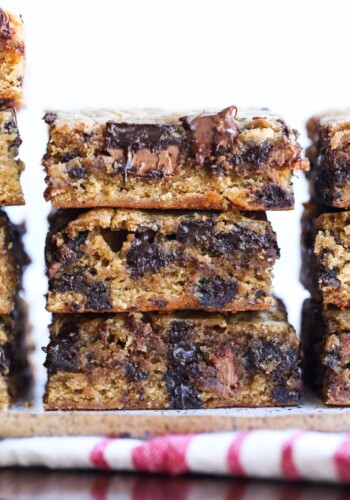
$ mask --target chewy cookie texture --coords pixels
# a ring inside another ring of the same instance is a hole
[[[350,357],[350,309],[341,310],[334,307],[324,310],[321,304],[309,299],[304,302],[302,316],[302,346],[304,354],[304,377],[307,385],[320,393],[325,404],[350,406],[350,371],[349,367]]]
[[[280,117],[262,109],[238,110],[234,105],[221,111],[168,114],[153,110],[136,110],[132,112],[92,111],[74,113],[48,112],[44,118],[49,125],[49,141],[46,155],[43,160],[47,175],[46,199],[56,208],[79,208],[102,207],[155,209],[237,210],[287,210],[293,208],[294,202],[292,176],[294,170],[308,169],[308,161],[300,159],[301,148],[297,141],[298,132],[288,127]]]
[[[45,365],[48,369],[49,378],[46,389],[45,406],[47,410],[98,409],[178,409],[247,406],[267,406],[294,405],[299,403],[301,389],[298,342],[294,329],[289,325],[284,306],[278,301],[269,311],[257,312],[213,314],[192,312],[111,314],[107,315],[54,315],[50,330],[50,342],[46,350],[47,356]]]
[[[31,347],[27,329],[27,306],[23,301],[19,300],[14,311],[9,315],[0,315],[0,409],[6,408],[14,401],[21,397],[25,397],[30,386],[31,378],[31,372],[28,357]]]
[[[307,152],[311,165],[311,170],[309,175],[311,195],[318,203],[338,208],[350,209],[350,109],[343,109],[345,110],[333,111],[312,117],[307,123],[307,130],[312,143]]]
[[[47,309],[52,312],[109,312],[190,309],[240,311],[244,310],[267,309],[272,303],[271,289],[272,267],[279,254],[275,234],[264,213],[166,212],[146,212],[135,210],[96,209],[80,214],[66,210],[54,213],[51,218],[51,229],[47,238],[46,251],[47,272],[49,277],[49,291]]]
[[[7,216],[4,212],[0,211],[0,314],[7,314],[11,313],[15,306],[17,294],[21,288],[21,281],[23,269],[29,262],[28,256],[26,254],[22,242],[22,235],[24,231],[23,226],[14,225],[9,220]]]
[[[20,107],[22,99],[22,88],[25,65],[25,51],[23,35],[23,24],[21,18],[0,8],[0,107],[5,106],[13,106]]]
[[[309,202],[305,207],[302,222],[302,247],[303,263],[301,275],[301,279],[304,285],[311,293],[313,298],[318,301],[322,300],[325,306],[332,304],[341,308],[350,307],[350,211],[334,211],[329,213],[329,209]],[[323,213],[326,209],[327,213]]]
[[[18,159],[18,151],[21,141],[17,125],[16,113],[13,108],[0,109],[0,206],[24,205],[24,200],[20,182],[20,177],[21,173],[24,169],[24,165],[22,161]]]

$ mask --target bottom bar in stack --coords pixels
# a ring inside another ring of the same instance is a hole
[[[292,326],[288,323],[286,311],[282,302],[277,301],[269,311],[219,314],[188,312],[158,313],[122,313],[99,315],[54,315],[50,330],[50,343],[46,349],[47,357],[45,365],[49,375],[45,398],[45,408],[49,410],[96,409],[175,409],[295,405],[300,402],[301,388],[298,339]]]
[[[302,344],[304,359],[304,376],[306,384],[319,393],[326,404],[344,406],[350,405],[350,309],[341,310],[334,307],[324,310],[322,304],[308,298],[303,304],[302,319]]]
[[[29,365],[28,355],[31,349],[31,346],[28,334],[27,317],[27,305],[19,299],[16,308],[10,315],[0,315],[0,409],[6,408],[13,402],[20,398],[25,397],[30,387],[31,378],[30,363]]]

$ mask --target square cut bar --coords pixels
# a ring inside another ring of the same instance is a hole
[[[31,378],[31,371],[28,356],[32,346],[30,340],[28,333],[27,316],[27,306],[23,301],[19,300],[15,310],[9,315],[0,315],[0,409],[6,408],[13,402],[22,397],[26,396],[30,386]]]
[[[5,213],[0,210],[0,314],[8,314],[12,312],[15,306],[17,295],[21,288],[22,284],[22,276],[23,268],[29,263],[29,259],[24,250],[22,240],[22,236],[24,232],[24,226],[12,224]]]
[[[304,302],[302,316],[302,328],[303,368],[305,383],[320,394],[325,404],[350,406],[350,309],[340,310],[333,306],[324,311],[321,304],[309,299]]]
[[[21,141],[17,125],[16,114],[14,108],[8,108],[4,109],[0,109],[0,206],[24,205],[24,200],[20,182],[20,175],[24,169],[24,165],[22,161],[18,159],[18,151]]]
[[[293,208],[294,202],[292,175],[294,170],[308,169],[308,162],[300,158],[301,148],[297,141],[298,134],[296,130],[288,128],[280,117],[265,110],[258,109],[237,111],[235,105],[218,112],[191,111],[187,113],[167,114],[158,110],[110,111],[88,111],[75,113],[49,112],[43,117],[49,125],[49,141],[46,155],[43,160],[47,175],[47,189],[45,195],[55,208],[80,208],[103,207],[152,209],[241,210],[287,210]]]
[[[308,148],[307,152],[311,165],[311,170],[309,175],[311,196],[314,200],[321,204],[337,208],[350,209],[350,108],[342,110],[333,111],[312,117],[307,123],[307,127],[308,135],[313,144]]]
[[[284,306],[279,302],[269,310],[262,312],[226,313],[216,314],[191,312],[155,313],[123,313],[103,315],[54,315],[50,330],[50,343],[46,349],[47,357],[45,365],[49,373],[44,406],[49,410],[98,409],[176,409],[229,407],[240,406],[269,406],[294,405],[299,403],[301,388],[298,341],[294,330],[288,322]]]
[[[305,287],[309,290],[316,301],[323,301],[325,306],[334,305],[340,308],[350,307],[350,211],[333,211],[328,214],[323,211],[331,209],[309,202],[305,207],[302,219],[302,252],[303,262],[301,274],[301,280]]]
[[[20,107],[22,100],[22,88],[25,66],[25,48],[23,34],[23,23],[21,17],[0,9],[0,106],[13,106]]]
[[[146,212],[135,210],[97,209],[80,214],[64,210],[54,213],[51,219],[51,229],[47,237],[46,256],[49,290],[47,309],[51,312],[110,312],[191,309],[240,311],[244,310],[267,309],[272,303],[271,289],[272,267],[279,254],[276,237],[264,213],[216,212]]]

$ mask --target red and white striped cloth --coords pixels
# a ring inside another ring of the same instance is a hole
[[[322,481],[350,483],[350,435],[338,433],[327,433],[292,431],[267,431],[260,431],[204,434],[194,435],[168,435],[144,441],[135,439],[90,437],[46,437],[5,439],[0,442],[0,466],[42,466],[55,469],[103,469],[108,470],[162,472],[174,475],[185,473],[198,473],[233,476],[275,479]]]

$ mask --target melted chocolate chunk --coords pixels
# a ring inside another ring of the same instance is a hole
[[[73,168],[68,168],[67,172],[69,177],[73,179],[87,179],[89,175],[85,168],[79,167],[71,167]]]
[[[67,152],[69,153],[64,153],[60,158],[61,161],[66,163],[78,157],[79,155],[78,153],[74,152]]]
[[[162,247],[154,242],[158,231],[144,227],[145,228],[140,227],[136,232],[131,247],[126,256],[127,264],[131,270],[131,277],[134,279],[140,279],[148,272],[157,272],[163,267],[169,264],[173,260],[174,256],[166,253]]]
[[[139,124],[117,123],[109,120],[106,125],[104,149],[121,149],[126,153],[129,151],[138,151],[142,149],[148,149],[151,151],[158,151],[172,145],[179,144],[180,141],[178,137],[179,130],[176,126],[168,124]]]
[[[136,381],[147,380],[149,376],[149,372],[147,371],[142,371],[140,367],[137,363],[132,362],[125,364],[125,374],[128,379],[132,381]]]
[[[293,194],[290,194],[279,186],[275,185],[270,185],[254,192],[254,194],[256,199],[260,201],[267,209],[272,209],[282,207],[293,207],[294,203],[294,198]]]
[[[243,253],[247,260],[251,260],[251,252],[257,252],[264,250],[268,253],[268,257],[275,258],[279,256],[279,249],[276,241],[270,231],[265,231],[263,235],[246,228],[242,228],[238,227],[233,231],[225,233],[217,233],[214,244],[212,248],[212,255],[222,255],[231,254],[238,251]]]
[[[201,278],[198,283],[197,290],[199,303],[204,307],[219,310],[223,309],[234,297],[238,291],[236,282],[232,281],[226,281],[222,278],[218,276],[212,278]]]
[[[274,388],[273,388],[271,392],[271,395],[274,401],[279,404],[286,404],[289,402],[294,401],[298,401],[300,400],[300,396],[293,390],[283,386],[278,386]]]
[[[178,241],[191,245],[196,244],[200,244],[206,247],[212,244],[213,240],[214,223],[214,219],[207,219],[202,221],[198,220],[192,220],[181,222],[177,230],[177,234],[176,234]]]
[[[203,359],[199,344],[190,342],[189,337],[192,329],[192,325],[186,321],[172,321],[169,333],[168,354],[169,369],[165,375],[165,380],[171,399],[171,407],[176,409],[195,408],[201,408],[202,404],[195,386],[195,380],[201,375],[200,363]]]
[[[3,9],[0,9],[0,39],[9,39],[12,37],[13,31],[10,26],[10,22],[9,18],[6,13]]]
[[[320,265],[319,270],[319,277],[321,286],[326,287],[340,288],[341,284],[340,280],[338,279],[336,270],[334,269],[330,269],[326,267]]]
[[[253,146],[246,151],[242,154],[238,155],[234,155],[230,158],[230,162],[236,165],[241,165],[249,163],[257,166],[261,167],[265,165],[269,157],[272,147],[271,145],[265,142],[260,144],[257,146]]]
[[[108,311],[112,309],[112,305],[110,301],[110,294],[109,289],[102,281],[97,283],[91,284],[83,289],[85,293],[86,297],[86,302],[85,307],[87,310],[98,311]]]
[[[57,114],[52,112],[49,112],[45,114],[43,118],[46,123],[50,125],[54,123],[57,120],[58,116]]]
[[[10,367],[10,347],[9,343],[5,343],[5,344],[0,345],[0,373],[7,373]]]
[[[236,106],[231,106],[215,114],[203,113],[193,118],[185,117],[181,119],[184,127],[189,133],[192,146],[192,153],[196,161],[202,164],[216,154],[222,154],[232,151],[238,134],[238,128],[235,120],[237,112]]]
[[[53,336],[47,348],[43,348],[43,351],[47,353],[47,356],[44,365],[47,369],[49,375],[55,374],[58,371],[63,371],[74,372],[78,369],[79,363],[79,327],[73,323],[63,327],[59,333]]]

